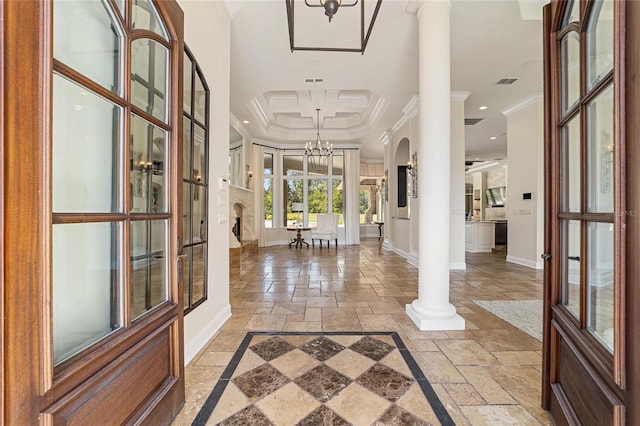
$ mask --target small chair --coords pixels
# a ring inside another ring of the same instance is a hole
[[[319,214],[317,217],[317,228],[312,229],[311,235],[312,237],[312,244],[313,248],[315,239],[318,239],[320,243],[320,247],[322,248],[322,240],[327,240],[327,247],[330,247],[330,240],[334,239],[337,248],[338,216],[336,213],[330,213],[326,214]]]

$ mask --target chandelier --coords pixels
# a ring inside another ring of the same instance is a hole
[[[305,144],[305,150],[304,154],[308,161],[309,166],[311,167],[313,171],[319,172],[323,164],[332,156],[333,150],[333,145],[326,141],[324,148],[319,135],[319,115],[320,109],[316,109],[317,117],[317,136],[315,142],[309,141]]]
[[[304,46],[296,45],[295,40],[295,6],[296,0],[286,0],[286,5],[290,48],[291,52],[298,51],[319,51],[342,52],[359,52],[363,55],[369,39],[382,2],[382,0],[375,0],[375,5],[372,13],[365,12],[365,0],[354,0],[348,3],[341,0],[304,0],[304,4],[308,7],[320,7],[324,9],[324,15],[328,17],[330,23],[340,8],[351,7],[357,6],[360,1],[360,11],[359,28],[355,21],[350,26],[354,31],[353,36],[359,34],[360,44],[358,47],[354,46],[347,47],[337,46]],[[324,39],[321,36],[317,41]]]

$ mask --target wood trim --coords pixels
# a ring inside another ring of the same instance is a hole
[[[48,241],[44,231],[47,226],[44,196],[49,192],[42,177],[47,171],[45,166],[48,126],[49,81],[51,73],[48,56],[50,49],[45,45],[50,29],[47,20],[47,2],[30,2],[3,2],[4,34],[3,33],[5,83],[3,89],[5,116],[4,141],[5,179],[3,187],[5,204],[4,217],[5,241],[10,242],[13,249],[4,253],[5,281],[4,319],[5,323],[5,367],[22,365],[22,368],[4,368],[4,421],[8,424],[38,424],[39,399],[34,396],[41,395],[46,384],[40,383],[40,377],[46,374],[41,368],[44,364],[40,343],[44,327],[41,309],[44,304],[42,291],[47,279],[47,265],[43,255]],[[27,168],[22,165],[26,157],[35,168]],[[22,360],[34,360],[29,369]],[[25,209],[24,206],[39,206]],[[34,104],[38,108],[34,114]]]
[[[622,18],[620,31],[625,44],[625,56],[618,59],[623,62],[625,93],[624,101],[625,115],[630,118],[625,122],[621,136],[626,143],[626,152],[618,153],[625,158],[623,174],[626,181],[625,196],[626,200],[625,213],[630,212],[635,214],[626,216],[625,250],[622,254],[625,258],[625,314],[622,320],[626,328],[625,339],[626,401],[638,401],[640,397],[640,309],[638,302],[640,298],[640,263],[638,259],[638,251],[640,247],[640,190],[640,146],[638,142],[640,138],[640,28],[640,2],[630,1],[625,3],[624,15]],[[629,425],[640,425],[640,403],[627,404],[626,420]]]
[[[551,117],[551,110],[549,106],[551,102],[550,73],[550,62],[551,5],[547,4],[543,8],[543,46],[544,110],[544,169],[543,173],[544,185],[544,205],[549,207],[551,199],[551,144],[551,133],[550,129]],[[544,266],[544,274],[543,301],[544,305],[543,314],[543,342],[541,407],[548,410],[550,402],[550,344],[551,290],[549,285],[551,277],[551,263],[547,260]],[[544,211],[544,253],[552,254],[551,241],[551,210],[547,207]]]
[[[4,244],[5,240],[4,227],[4,187],[5,183],[4,178],[5,173],[4,168],[4,147],[5,141],[4,112],[4,96],[0,96],[0,200],[0,260],[0,299],[0,330],[0,364],[3,372],[0,381],[0,400],[5,402],[5,393],[4,391],[6,366],[4,353],[5,339],[4,320],[5,316],[4,311],[4,302],[5,282],[4,277],[5,273],[4,268]],[[0,90],[3,94],[5,90],[4,67],[4,42],[5,38],[4,29],[4,25],[0,29]],[[4,22],[4,2],[0,2],[0,22]],[[4,403],[0,405],[0,422],[3,422],[4,417]]]
[[[613,375],[615,383],[622,389],[626,389],[626,355],[624,351],[626,346],[625,327],[624,321],[626,309],[624,294],[626,293],[626,260],[624,254],[626,250],[626,212],[627,206],[625,190],[627,186],[626,175],[626,158],[625,154],[626,146],[625,131],[627,123],[625,104],[626,89],[625,74],[625,55],[624,22],[626,2],[614,2],[614,73],[613,77],[614,85],[614,215],[614,239],[617,243],[614,247],[614,265],[620,265],[614,269],[614,307],[618,307],[614,311],[614,364]],[[620,185],[615,185],[616,181]]]

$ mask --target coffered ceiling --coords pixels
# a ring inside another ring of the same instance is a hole
[[[408,0],[383,0],[364,54],[358,53],[290,50],[285,0],[226,0],[231,15],[231,112],[253,137],[282,146],[301,147],[307,140],[316,140],[316,108],[320,108],[320,134],[322,140],[330,140],[337,148],[342,144],[359,145],[364,161],[381,162],[383,157],[382,135],[402,118],[404,108],[418,92],[418,52],[416,15],[407,11]],[[478,123],[466,126],[466,160],[506,158],[506,119],[502,111],[542,91],[542,33],[541,8],[544,0],[452,0],[451,5],[451,91],[470,92],[465,107],[465,117]],[[305,6],[305,0],[295,0],[295,43],[320,47],[357,47],[360,28],[360,7],[340,7],[330,24],[322,8]],[[365,21],[368,26],[376,2],[372,0],[365,0]],[[496,84],[500,79],[513,79],[513,84]]]

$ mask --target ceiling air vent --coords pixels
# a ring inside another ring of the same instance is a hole
[[[482,118],[465,118],[465,125],[474,125],[478,123],[484,119]]]
[[[495,83],[498,85],[510,85],[517,81],[517,78],[504,78],[499,80]]]
[[[304,82],[307,84],[312,85],[320,85],[324,83],[324,79],[322,78],[304,78]]]

